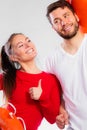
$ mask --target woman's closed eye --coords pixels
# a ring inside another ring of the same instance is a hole
[[[28,38],[28,42],[31,42],[30,38],[29,40]]]
[[[20,45],[19,43],[17,47],[20,48],[24,46],[23,43],[20,43]]]

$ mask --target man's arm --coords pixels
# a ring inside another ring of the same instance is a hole
[[[59,113],[59,114],[56,118],[56,122],[57,126],[61,129],[64,129],[66,124],[67,126],[69,122],[69,117],[68,113],[65,109],[65,103],[63,99],[62,98],[61,103]]]

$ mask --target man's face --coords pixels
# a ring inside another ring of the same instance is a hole
[[[62,37],[65,39],[69,39],[76,35],[79,28],[79,24],[78,23],[79,19],[76,14],[73,14],[70,9],[69,10],[66,6],[65,8],[57,8],[57,9],[53,11],[49,14],[52,26],[57,33]]]

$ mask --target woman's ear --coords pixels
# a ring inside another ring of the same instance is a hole
[[[17,62],[18,60],[17,56],[12,54],[10,54],[9,57],[11,61]]]

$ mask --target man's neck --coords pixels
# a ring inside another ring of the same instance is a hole
[[[84,33],[80,32],[77,34],[77,35],[70,39],[66,40],[63,40],[65,41],[61,44],[63,49],[67,52],[71,54],[75,54],[78,50],[80,46],[82,43],[82,41],[84,37]]]

